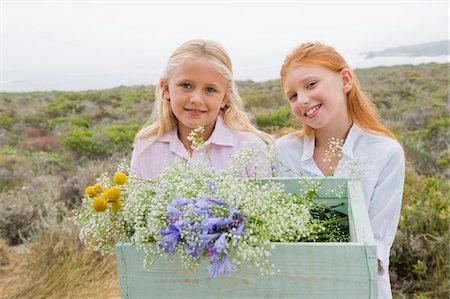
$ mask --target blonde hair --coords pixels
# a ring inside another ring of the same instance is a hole
[[[396,136],[382,124],[377,114],[376,108],[368,97],[362,90],[360,86],[359,81],[342,56],[332,47],[316,42],[314,43],[304,43],[297,47],[286,58],[283,64],[280,72],[281,78],[281,84],[284,90],[283,81],[286,76],[288,71],[293,68],[308,64],[316,64],[336,72],[340,72],[344,69],[348,69],[351,73],[353,79],[352,88],[347,94],[347,112],[351,120],[363,128],[378,134],[384,135],[393,139],[397,140]],[[313,129],[305,124],[302,124],[302,128],[293,134],[300,136],[313,133]]]
[[[223,77],[227,80],[228,84],[225,96],[228,101],[225,106],[221,111],[225,124],[230,128],[234,130],[253,132],[266,142],[271,143],[272,139],[271,136],[256,129],[251,123],[247,115],[243,110],[243,101],[239,94],[233,77],[231,60],[223,47],[216,42],[198,39],[186,42],[176,49],[170,57],[164,73],[161,78],[161,82],[167,82],[176,68],[186,62],[201,58],[207,59]],[[154,136],[153,142],[159,139],[163,134],[177,126],[178,121],[171,109],[170,102],[164,99],[162,87],[158,84],[155,90],[155,102],[151,117],[140,131],[136,135],[134,141]]]

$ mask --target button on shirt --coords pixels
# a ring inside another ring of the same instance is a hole
[[[137,173],[140,177],[150,179],[155,177],[162,173],[163,169],[173,163],[180,159],[184,159],[195,164],[195,163],[207,160],[211,167],[218,170],[229,168],[232,164],[232,156],[237,153],[242,149],[248,147],[256,148],[261,151],[267,151],[267,146],[255,133],[249,132],[232,130],[225,124],[222,117],[218,116],[214,130],[209,139],[205,142],[205,146],[197,150],[194,150],[191,156],[178,137],[177,131],[176,127],[162,135],[159,139],[152,143],[154,137],[145,138],[137,141],[133,150],[131,161],[131,169]],[[253,174],[262,177],[271,176],[272,172],[271,165],[258,165],[257,173]]]
[[[405,162],[403,149],[398,142],[388,137],[368,132],[364,130],[354,123],[349,132],[343,146],[343,155],[334,173],[334,177],[351,177],[353,169],[347,167],[353,162],[363,161],[365,166],[361,173],[361,180],[366,203],[371,224],[377,246],[377,255],[383,268],[378,272],[378,298],[392,298],[390,286],[388,267],[389,263],[389,252],[395,236],[399,220],[405,173]],[[296,176],[300,173],[306,176],[314,176],[325,177],[313,159],[315,144],[315,136],[298,137],[291,134],[282,137],[276,141],[278,156],[280,163],[280,174],[283,178]]]

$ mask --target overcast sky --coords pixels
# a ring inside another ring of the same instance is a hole
[[[392,47],[449,39],[449,1],[288,1],[75,1],[41,1],[1,0],[1,78],[3,90],[13,82],[34,82],[35,89],[46,89],[44,85],[54,82],[56,88],[71,89],[70,80],[80,89],[94,88],[93,82],[100,86],[143,84],[153,84],[157,82],[172,51],[183,42],[195,38],[211,39],[223,44],[233,60],[235,77],[240,80],[249,79],[260,81],[278,78],[279,69],[285,56],[299,43],[307,41],[320,41],[333,46],[345,56],[352,67],[364,67],[364,61],[357,57],[360,52],[381,50]]]

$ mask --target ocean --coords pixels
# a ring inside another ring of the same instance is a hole
[[[76,91],[95,90],[112,88],[122,86],[128,86],[157,84],[159,77],[157,72],[144,69],[124,70],[95,71],[51,71],[45,70],[39,71],[35,70],[11,71],[2,70],[0,74],[0,92],[20,92],[43,91]],[[449,63],[449,56],[423,57],[381,57],[366,59],[360,56],[346,58],[352,68],[366,68],[380,66],[388,66],[410,64],[414,65],[431,62],[444,63]],[[235,68],[235,79],[240,80],[252,80],[257,82],[277,79],[279,71],[279,66],[271,65],[273,66],[253,68],[251,66],[246,66],[241,69]]]

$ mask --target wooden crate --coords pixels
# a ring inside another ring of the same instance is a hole
[[[360,182],[349,181],[341,179],[325,178],[327,179],[310,179],[322,181],[318,200],[332,206],[342,203],[339,209],[349,214],[350,242],[340,243],[276,243],[271,259],[278,271],[273,275],[262,275],[248,267],[241,266],[239,271],[229,276],[211,279],[205,269],[208,264],[201,265],[198,272],[190,272],[184,268],[177,258],[170,259],[160,258],[153,264],[150,272],[143,268],[144,253],[129,244],[120,243],[116,245],[116,254],[118,265],[118,272],[122,298],[291,298],[377,298],[377,265],[376,248]],[[298,192],[303,183],[295,179],[273,179],[284,184],[287,192]],[[328,190],[335,189],[343,185],[343,193],[340,198],[330,196]]]

